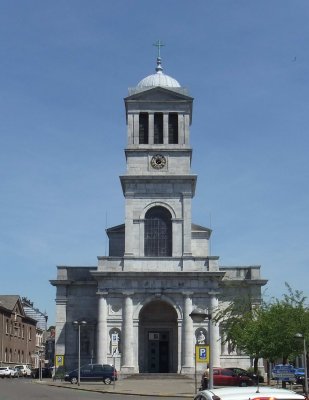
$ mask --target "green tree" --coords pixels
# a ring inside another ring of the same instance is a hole
[[[255,305],[250,298],[239,298],[230,303],[226,308],[217,312],[214,319],[222,324],[225,334],[224,342],[229,342],[232,347],[240,350],[249,356],[254,359],[254,370],[257,374],[258,359],[263,358],[273,362],[280,359],[284,365],[288,362],[289,358],[293,358],[298,354],[302,354],[302,342],[294,338],[297,333],[302,333],[309,343],[309,310],[306,304],[306,298],[300,290],[294,292],[288,284],[286,284],[288,293],[283,295],[283,300],[273,299],[269,303],[263,302],[259,305]]]

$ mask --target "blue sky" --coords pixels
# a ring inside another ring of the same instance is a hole
[[[127,96],[128,87],[135,86],[144,77],[154,72],[156,51],[152,44],[160,38],[165,44],[162,53],[164,72],[178,80],[194,98],[191,142],[193,149],[192,172],[198,174],[196,196],[193,202],[193,222],[213,228],[211,254],[220,256],[220,265],[262,265],[262,276],[268,280],[265,297],[279,297],[286,292],[284,282],[308,295],[309,248],[308,244],[309,204],[308,132],[309,122],[309,2],[305,0],[197,0],[193,1],[173,0],[141,1],[135,0],[0,1],[0,238],[1,294],[17,294],[31,298],[37,308],[48,313],[51,325],[55,320],[55,289],[48,281],[56,278],[56,265],[97,265],[97,255],[106,255],[105,227],[122,223],[124,218],[124,202],[118,177],[125,172],[126,125],[123,98]]]

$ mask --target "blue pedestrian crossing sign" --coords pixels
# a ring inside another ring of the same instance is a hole
[[[209,345],[196,345],[195,348],[195,353],[196,361],[199,362],[209,363]]]

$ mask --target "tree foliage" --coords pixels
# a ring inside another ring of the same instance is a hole
[[[302,341],[295,339],[296,332],[304,335],[309,343],[309,310],[306,304],[306,298],[301,291],[293,291],[290,286],[286,284],[288,294],[284,294],[282,299],[272,299],[269,303],[263,302],[258,306],[249,298],[239,298],[230,303],[225,309],[217,312],[214,318],[216,322],[220,322],[225,333],[224,342],[228,342],[234,349],[236,348],[254,359],[255,359],[255,369],[257,369],[257,362],[258,358],[263,358],[271,361],[280,360],[285,364],[289,358],[302,353]]]

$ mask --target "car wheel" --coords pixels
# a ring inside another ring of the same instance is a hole
[[[72,377],[71,380],[71,384],[77,384],[78,383],[78,379],[76,377]]]
[[[247,383],[243,381],[240,383],[241,388],[242,387],[247,387]]]
[[[103,382],[106,384],[111,384],[111,380],[112,382],[111,378],[107,377],[105,378],[104,378]]]

